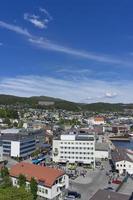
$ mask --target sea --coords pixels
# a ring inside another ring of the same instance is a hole
[[[117,147],[125,148],[128,149],[133,150],[133,139],[129,140],[131,141],[113,141],[113,144]]]

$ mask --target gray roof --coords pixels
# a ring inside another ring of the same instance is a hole
[[[111,152],[111,157],[113,162],[117,162],[125,160],[126,161],[133,162],[129,156],[127,154],[126,149],[122,148],[117,148],[119,147],[115,148],[116,149]]]
[[[122,194],[115,192],[114,192],[107,190],[98,190],[93,196],[90,200],[129,200],[130,198],[130,196],[128,195]]]
[[[99,151],[97,150],[102,151],[109,151],[109,145],[106,143],[96,143],[95,146],[95,150],[96,150]]]

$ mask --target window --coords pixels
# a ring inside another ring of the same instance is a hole
[[[41,192],[41,187],[38,186],[38,191]]]
[[[46,188],[45,193],[48,194],[48,190]]]
[[[45,191],[43,187],[42,189],[42,193],[46,192]]]

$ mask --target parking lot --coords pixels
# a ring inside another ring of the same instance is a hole
[[[88,169],[86,175],[84,176],[80,176],[74,180],[71,180],[70,178],[70,183],[69,190],[77,191],[77,192],[81,194],[81,199],[83,200],[87,200],[99,189],[103,189],[109,187],[107,186],[111,186],[108,183],[109,178],[106,176],[106,172],[110,170],[110,167],[108,161],[104,161],[103,164],[104,168],[102,171],[101,168],[96,168],[95,170],[91,169]]]

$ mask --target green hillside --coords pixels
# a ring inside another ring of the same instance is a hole
[[[55,102],[54,106],[50,106],[50,108],[54,108],[67,110],[78,111],[84,110],[100,112],[105,111],[121,111],[124,109],[122,108],[130,107],[128,108],[133,108],[133,106],[132,104],[126,105],[124,107],[124,104],[120,104],[102,103],[103,102],[97,103],[86,104],[76,103],[72,102],[63,100],[61,99],[51,97],[41,96],[25,97],[21,97],[9,95],[0,95],[0,105],[22,105],[20,106],[26,105],[34,108],[34,107],[38,108],[42,106],[39,106],[38,103],[40,101],[53,101]]]

